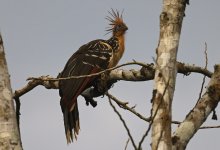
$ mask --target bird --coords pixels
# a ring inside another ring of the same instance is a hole
[[[101,39],[97,39],[89,42],[83,45],[70,57],[65,66],[63,70],[59,75],[59,78],[65,78],[73,76],[89,75],[95,73],[102,71],[106,69],[111,68],[117,65],[123,54],[125,50],[125,34],[128,29],[127,25],[124,23],[122,15],[118,10],[112,10],[107,12],[110,14],[105,18],[109,21],[109,27],[106,29],[107,33],[111,33],[112,35],[109,39],[105,40]],[[60,101],[61,108],[63,115],[64,124],[67,143],[68,144],[74,141],[77,137],[79,133],[80,127],[78,106],[77,102],[77,98],[81,95],[83,91],[89,88],[94,85],[97,78],[97,76],[90,77],[81,78],[75,79],[77,78],[66,80],[59,80],[59,94],[61,98]]]

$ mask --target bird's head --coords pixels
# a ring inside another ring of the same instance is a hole
[[[123,13],[119,14],[119,11],[116,10],[115,12],[113,9],[110,11],[109,12],[110,16],[107,16],[106,19],[111,22],[108,24],[111,26],[106,29],[107,33],[113,32],[112,33],[114,34],[112,35],[118,37],[124,35],[126,31],[127,29],[128,31],[128,28],[124,22],[123,21],[122,14]]]

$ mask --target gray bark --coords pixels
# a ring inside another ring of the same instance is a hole
[[[206,120],[209,115],[217,106],[219,102],[220,98],[220,64],[215,66],[215,70],[208,85],[206,89],[208,89],[206,91],[198,102],[195,106],[189,113],[186,117],[184,121],[179,125],[177,129],[173,134],[172,139],[173,145],[172,149],[175,150],[184,150],[190,140],[198,130],[200,127]]]
[[[157,55],[156,64],[155,76],[154,80],[155,84],[153,92],[153,99],[152,116],[153,120],[152,125],[152,150],[158,150],[156,149],[165,150],[170,150],[172,147],[171,137],[172,105],[173,94],[175,89],[175,85],[177,70],[177,62],[176,60],[179,42],[181,30],[182,22],[184,15],[185,8],[186,4],[186,0],[163,0],[163,8],[162,12],[160,16],[160,37],[158,47],[156,51]]]
[[[15,112],[13,100],[13,96],[11,87],[10,82],[8,70],[4,52],[3,41],[1,35],[0,36],[0,149],[3,150],[20,150],[22,149],[19,132]]]

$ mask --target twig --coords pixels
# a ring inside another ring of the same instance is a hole
[[[144,63],[135,61],[134,62],[130,62],[120,65],[118,65],[118,66],[107,69],[104,70],[97,73],[95,73],[87,75],[73,76],[62,78],[50,78],[40,79],[40,80],[49,81],[56,81],[65,80],[76,79],[90,77],[97,76],[109,71],[125,66],[130,65],[139,65],[143,67],[148,67],[148,65]],[[40,78],[30,77],[26,80],[39,80],[39,79]]]
[[[111,98],[111,100],[115,101],[118,105],[120,107],[124,109],[129,111],[141,119],[147,122],[150,122],[152,120],[151,117],[145,118],[147,117],[145,117],[139,113],[134,109],[127,106],[128,102],[123,102],[108,92],[107,91],[106,96],[107,96]],[[181,123],[180,121],[172,121],[173,124],[177,124],[177,125]]]
[[[122,122],[127,132],[130,139],[135,150],[138,150],[136,145],[131,134],[129,129],[127,125],[126,124],[125,120],[122,118],[121,114],[120,114],[112,103],[110,97],[109,98],[109,102],[112,107],[114,111],[118,116]]]
[[[148,135],[152,125],[152,123],[151,121],[146,131],[142,137],[140,141],[138,146],[138,150],[142,149],[141,148],[141,146],[144,140]]]
[[[201,129],[207,129],[220,128],[220,125],[216,126],[205,126],[198,128]]]
[[[149,118],[147,118],[145,117],[136,111],[134,110],[136,109],[133,109],[127,106],[128,102],[122,102],[114,96],[109,93],[106,93],[106,97],[107,96],[114,101],[122,108],[129,111],[141,119],[147,122],[150,122],[151,120],[150,116]]]
[[[197,99],[197,104],[201,98],[203,89],[204,87],[206,77],[204,74],[203,79],[200,91],[198,101]],[[208,58],[207,54],[208,56],[207,51],[207,44],[205,41],[205,52],[204,50],[205,58],[205,68],[203,69],[207,69],[208,62]]]
[[[123,150],[127,150],[128,144],[130,140],[128,137],[128,140],[126,142],[125,149]]]

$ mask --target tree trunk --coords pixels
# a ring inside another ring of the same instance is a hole
[[[177,69],[176,66],[177,62],[176,60],[182,23],[183,18],[186,4],[186,0],[163,0],[163,8],[162,12],[160,16],[160,37],[158,47],[156,51],[157,54],[155,78],[154,77],[155,84],[153,92],[152,116],[153,120],[152,125],[152,150],[158,150],[156,149],[165,150],[170,150],[172,147],[171,136],[172,104],[173,94],[175,89],[175,85]]]
[[[10,82],[9,75],[6,62],[3,44],[3,40],[0,34],[0,149],[3,150],[21,150],[22,148],[21,144],[19,131],[18,129],[14,106],[13,100],[13,96],[11,87]]]

